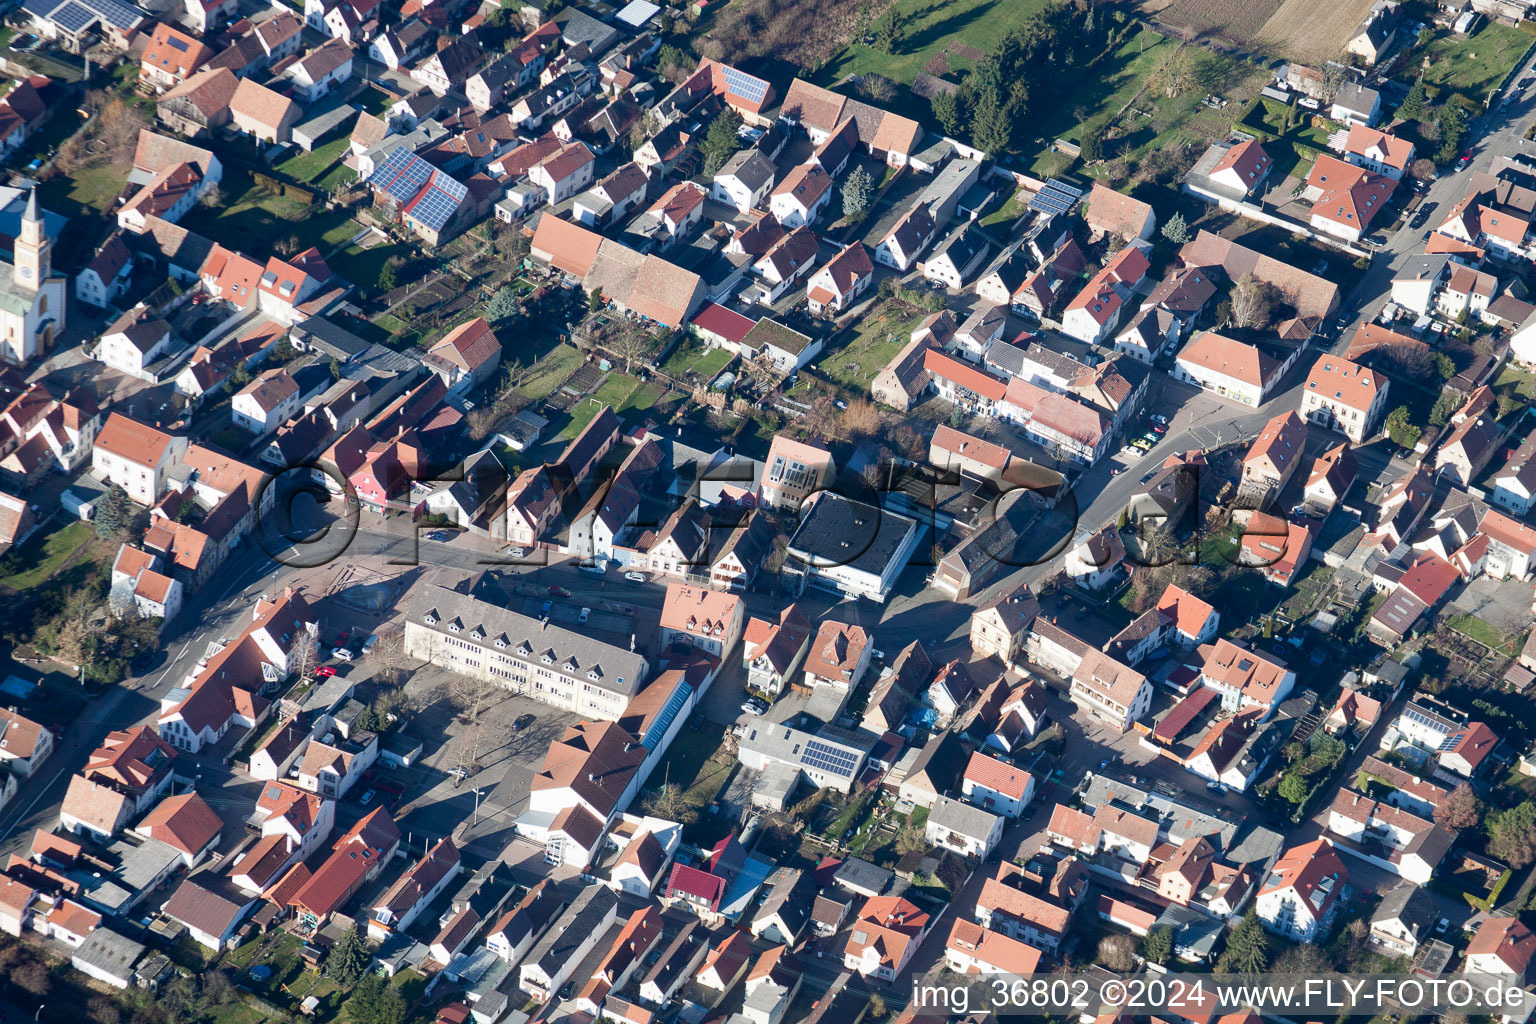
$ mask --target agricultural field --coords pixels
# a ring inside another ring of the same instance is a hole
[[[1280,5],[1282,0],[1148,0],[1140,6],[1141,11],[1176,34],[1192,37],[1208,34],[1218,36],[1243,46],[1252,45],[1266,22]]]
[[[1469,37],[1441,31],[1425,46],[1423,55],[1427,65],[1424,75],[1426,83],[1458,92],[1484,103],[1536,42],[1536,37],[1520,29],[1485,21]]]
[[[1257,35],[1258,40],[1274,49],[1276,55],[1311,63],[1319,63],[1337,56],[1343,49],[1353,30],[1357,28],[1371,9],[1373,0],[1285,0],[1264,23]]]

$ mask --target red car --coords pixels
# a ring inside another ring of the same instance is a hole
[[[553,585],[548,588],[547,593],[551,596],[566,598],[571,596],[571,592],[565,588],[557,585]]]
[[[329,677],[336,675],[336,669],[331,666],[322,666],[315,669],[314,674],[316,678]]]

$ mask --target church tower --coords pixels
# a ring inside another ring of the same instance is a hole
[[[21,222],[20,236],[14,244],[13,284],[20,289],[36,292],[51,274],[51,243],[44,233],[44,226],[38,209],[36,188],[30,193],[26,209]]]

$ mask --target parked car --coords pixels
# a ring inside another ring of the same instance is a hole
[[[351,650],[345,647],[335,647],[332,652],[332,657],[340,661],[349,662],[353,660],[354,656]]]
[[[1149,451],[1155,444],[1144,437],[1138,437],[1131,442],[1131,446],[1143,452]]]
[[[441,529],[432,531],[428,535],[428,539],[437,542],[445,542],[453,540],[456,535],[455,531]]]
[[[550,596],[564,598],[568,598],[572,595],[569,590],[561,586],[555,585],[548,587],[547,592]]]
[[[359,803],[362,807],[369,807],[377,794],[375,789],[371,788],[360,796]]]
[[[753,716],[760,716],[764,714],[763,710],[751,702],[743,702],[740,707],[743,712]]]
[[[363,644],[361,650],[362,654],[367,655],[376,645],[379,639],[378,634],[370,634]]]
[[[1152,414],[1149,418],[1152,423],[1163,425],[1167,426],[1168,420],[1164,414]]]
[[[644,573],[635,571],[625,573],[625,579],[632,582],[642,583],[646,582],[647,577]]]
[[[336,668],[332,666],[320,666],[313,671],[316,678],[326,678],[335,676],[337,672]]]
[[[583,607],[580,612],[579,617],[579,623],[587,623],[593,610],[588,607]]]
[[[1227,793],[1227,787],[1222,783],[1218,781],[1211,781],[1207,783],[1206,788],[1210,791],[1219,795]]]
[[[535,715],[530,713],[519,716],[513,724],[513,730],[521,730],[532,724],[536,719]]]

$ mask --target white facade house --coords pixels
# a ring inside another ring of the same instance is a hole
[[[144,380],[153,380],[147,368],[169,352],[172,346],[171,324],[162,319],[145,315],[143,310],[137,309],[127,312],[106,330],[95,350],[96,360],[111,369]]]
[[[1343,898],[1343,889],[1348,883],[1348,873],[1343,862],[1330,841],[1324,838],[1286,850],[1273,866],[1256,899],[1255,908],[1258,919],[1266,929],[1293,941],[1306,943],[1321,942],[1326,938]]]
[[[285,423],[302,408],[302,396],[299,384],[284,368],[276,367],[260,373],[231,398],[231,420],[237,427],[259,436],[269,433]]]

